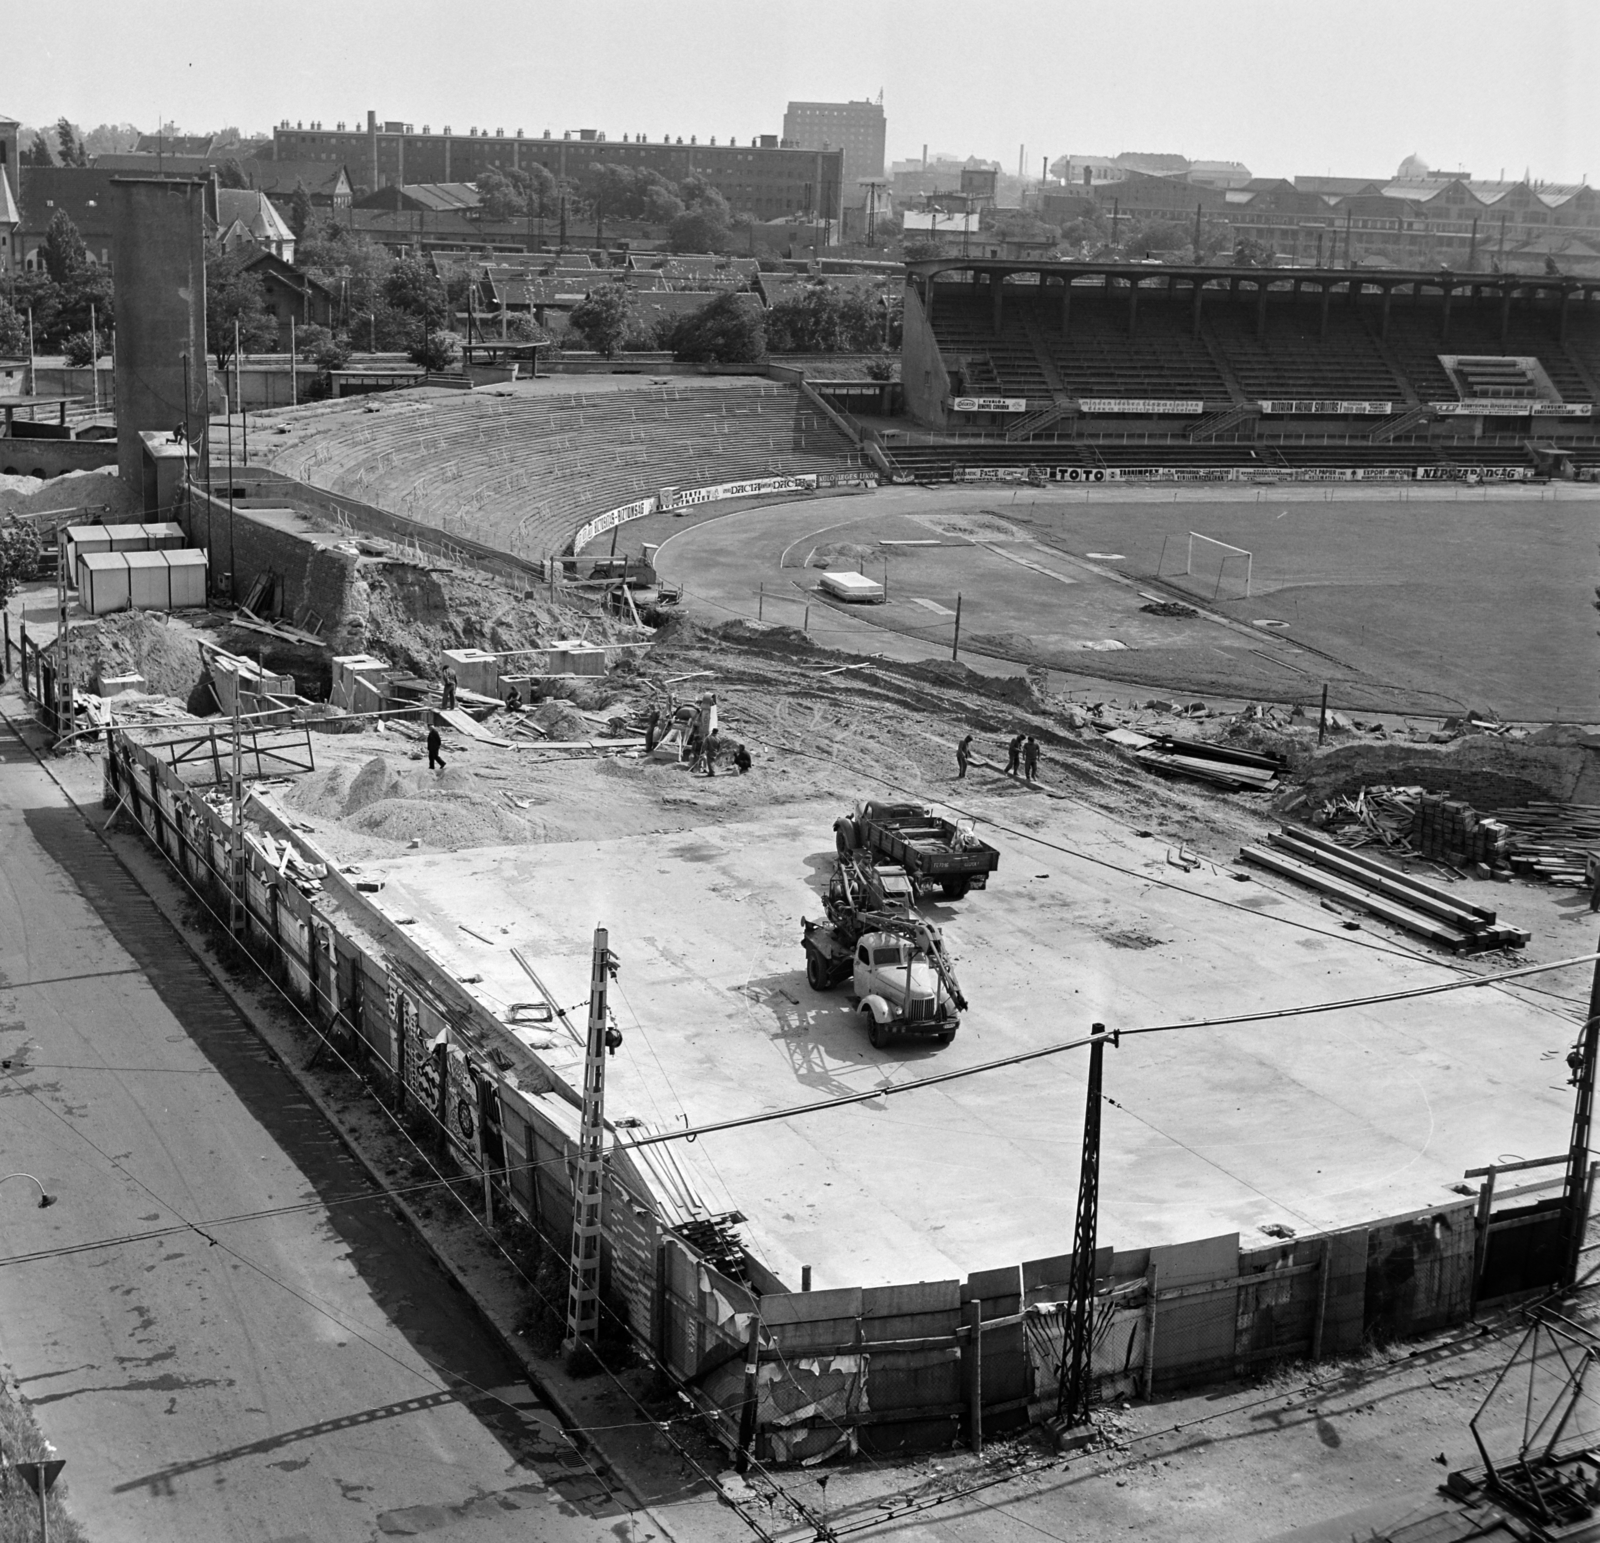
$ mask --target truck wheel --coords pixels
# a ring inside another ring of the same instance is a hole
[[[970,880],[965,878],[945,880],[941,886],[943,896],[948,899],[957,900],[964,898],[970,890]]]
[[[818,991],[827,990],[830,984],[829,972],[823,960],[815,953],[807,951],[807,980],[811,987]]]
[[[853,852],[859,845],[859,835],[855,821],[848,817],[841,817],[834,825],[837,851],[842,855]]]
[[[939,1045],[944,1046],[950,1044],[953,1038],[953,1033],[945,1032],[936,1036],[936,1041]]]
[[[883,1048],[886,1037],[882,1027],[874,1015],[867,1009],[868,1021],[868,1036],[870,1045],[874,1048]]]

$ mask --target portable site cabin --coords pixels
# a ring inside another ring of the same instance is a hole
[[[78,586],[80,605],[91,615],[101,615],[129,608],[129,572],[125,554],[107,551],[85,551],[78,561]]]
[[[207,592],[207,561],[205,551],[196,549],[156,551],[84,551],[78,560],[77,581],[80,605],[91,614],[100,615],[124,609],[172,610],[204,606]]]
[[[121,552],[183,549],[187,546],[187,538],[181,525],[174,522],[136,523],[71,526],[65,530],[67,571],[75,582],[79,556],[89,552]]]
[[[821,573],[817,586],[826,596],[850,603],[881,603],[886,599],[883,584],[860,573],[844,570],[839,572],[828,571]]]

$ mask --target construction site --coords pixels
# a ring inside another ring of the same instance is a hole
[[[1265,471],[1243,487],[1069,480],[951,438],[949,475],[901,469],[893,447],[804,382],[616,376],[458,390],[426,387],[251,415],[249,457],[192,465],[159,501],[103,474],[0,482],[0,504],[38,537],[42,571],[6,612],[5,658],[58,747],[103,774],[105,806],[160,852],[373,1098],[416,1121],[497,1212],[538,1237],[565,1343],[657,1371],[747,1478],[835,1458],[910,1459],[1040,1426],[1066,1451],[1108,1411],[1442,1332],[1574,1281],[1588,1240],[1593,851],[1600,842],[1593,669],[1594,491],[1571,477],[1332,483]],[[178,598],[179,552],[199,552],[200,592]]]

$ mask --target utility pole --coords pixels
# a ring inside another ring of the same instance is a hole
[[[568,1315],[564,1347],[568,1352],[581,1342],[593,1346],[598,1337],[598,1297],[604,1164],[604,1099],[605,1059],[622,1043],[619,1031],[608,1027],[607,1002],[608,981],[615,976],[619,962],[608,946],[608,930],[598,926],[594,935],[590,998],[570,1261]]]
[[[1094,1267],[1097,1233],[1103,1054],[1107,1039],[1117,1045],[1118,1033],[1107,1034],[1104,1023],[1094,1023],[1090,1059],[1068,1313],[1060,1374],[1057,1417],[1067,1429],[1088,1424],[1093,1390],[1092,1359],[1094,1327],[1095,1282]]]
[[[75,707],[71,667],[71,647],[68,617],[66,544],[63,525],[56,526],[57,555],[58,642],[55,681],[55,727],[58,738],[75,729]]]
[[[1587,1222],[1589,1148],[1598,1057],[1600,1053],[1600,960],[1597,960],[1592,979],[1588,1013],[1579,1041],[1567,1059],[1572,1074],[1569,1081],[1576,1090],[1566,1178],[1562,1204],[1562,1285],[1570,1286],[1575,1281]]]
[[[95,303],[91,302],[91,326],[90,330],[91,348],[91,367],[93,391],[93,410],[95,418],[98,419],[100,408],[98,373],[97,322],[97,309]]]
[[[230,603],[234,603],[236,599],[234,529],[234,479],[232,409],[242,396],[242,378],[239,362],[240,332],[239,324],[235,320],[234,379],[233,399],[229,404],[227,448],[228,472],[228,507],[229,559],[230,563],[228,593]]]
[[[245,934],[244,847],[242,824],[243,791],[242,786],[241,701],[243,685],[242,661],[236,656],[233,669],[234,679],[232,726],[233,738],[231,820],[229,847],[230,932],[242,942]]]
[[[296,326],[294,316],[290,316],[290,350],[291,406],[297,406],[297,369]],[[426,336],[424,332],[424,342]]]

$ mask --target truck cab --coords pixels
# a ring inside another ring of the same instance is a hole
[[[932,1039],[947,1044],[959,1026],[959,1014],[926,952],[904,937],[884,932],[871,932],[860,937],[853,957],[852,984],[862,1012],[869,1016],[869,1039],[874,1047],[882,1047],[891,1036]]]

